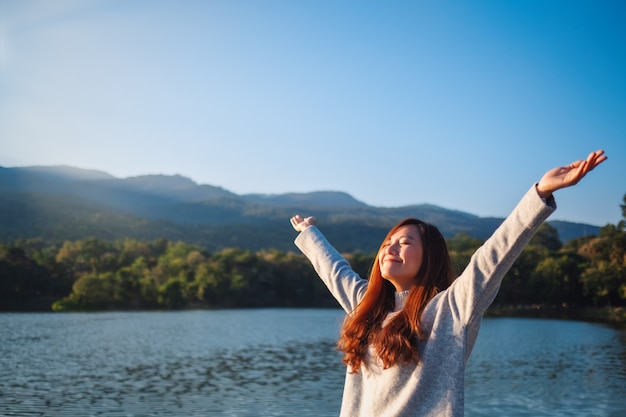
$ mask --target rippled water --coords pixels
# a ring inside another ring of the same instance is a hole
[[[295,416],[338,416],[345,370],[334,347],[342,315],[339,310],[269,309],[176,312],[49,314],[0,314],[0,415],[5,416]],[[486,319],[467,369],[466,416],[626,416],[626,332],[596,324],[550,320]]]
[[[499,318],[485,320],[466,374],[466,415],[471,416],[626,416],[626,331],[592,323],[552,320]]]

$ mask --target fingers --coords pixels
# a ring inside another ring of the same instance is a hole
[[[604,155],[604,150],[598,150],[590,153],[586,160],[582,162],[578,170],[577,175],[578,179],[582,179],[586,174],[592,170],[601,163],[607,159],[606,155]]]
[[[296,215],[292,217],[291,216],[290,221],[291,223],[294,227],[303,221],[302,217],[300,215]]]
[[[295,230],[300,232],[307,228],[308,227],[316,224],[316,220],[314,217],[310,217],[304,218],[300,215],[296,215],[290,218],[290,220],[291,224]]]
[[[581,161],[581,162],[576,171],[575,176],[575,180],[571,183],[573,184],[577,184],[586,174],[589,170],[589,162],[590,161],[586,160],[585,161]]]
[[[569,181],[571,185],[577,184],[588,173],[601,163],[607,159],[606,155],[604,155],[604,150],[599,150],[590,153],[586,160],[577,161],[571,164],[570,167],[573,171],[573,174]]]
[[[588,171],[592,170],[593,169],[601,163],[608,159],[603,150],[599,150],[594,152],[593,152],[588,156],[587,160],[589,163]]]

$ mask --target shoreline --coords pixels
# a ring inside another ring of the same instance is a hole
[[[509,317],[575,320],[603,323],[626,328],[626,307],[586,307],[582,308],[560,307],[553,307],[534,305],[526,306],[490,306],[485,313],[484,317]],[[50,304],[51,298],[37,302],[17,303],[8,303],[0,306],[0,313],[40,313],[44,312],[55,313]],[[69,310],[65,312],[108,312],[115,311],[119,312],[150,311],[160,312],[165,311],[178,311],[204,309],[213,310],[217,308],[200,308],[197,306],[188,308],[176,309],[83,309]],[[327,306],[320,306],[316,307],[308,306],[292,306],[288,307],[268,306],[266,307],[248,307],[244,309],[267,308],[317,308],[324,309],[335,307]]]
[[[586,321],[607,324],[626,328],[626,308],[622,307],[589,307],[579,308],[557,307],[533,306],[498,306],[491,307],[485,312],[485,317],[508,317],[537,318]]]

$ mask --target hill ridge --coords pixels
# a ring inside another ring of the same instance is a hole
[[[0,232],[3,240],[25,238],[63,239],[96,236],[116,237],[157,236],[193,241],[215,247],[239,246],[249,248],[292,248],[293,232],[287,219],[294,213],[305,211],[317,217],[326,234],[341,250],[374,250],[389,228],[404,217],[416,217],[435,224],[447,238],[461,232],[480,240],[488,237],[503,219],[487,218],[426,203],[400,207],[376,207],[367,205],[343,191],[319,191],[300,193],[238,195],[219,186],[200,184],[182,175],[149,174],[119,179],[105,172],[65,166],[41,167],[0,168]],[[598,226],[554,221],[562,241],[599,232]]]

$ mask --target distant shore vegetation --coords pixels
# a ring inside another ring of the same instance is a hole
[[[274,250],[253,251],[236,248],[225,249],[212,253],[198,245],[161,239],[146,241],[127,239],[112,241],[88,239],[51,244],[39,239],[19,240],[11,245],[0,245],[0,309],[4,311],[80,311],[212,308],[317,307],[337,307],[336,303],[305,257],[299,253]],[[623,309],[626,305],[626,233],[623,221],[616,225],[608,225],[600,229],[599,235],[573,239],[563,246],[556,230],[546,222],[508,272],[491,310],[493,315],[520,312],[554,311],[556,315],[566,312],[603,308],[610,312],[607,317],[612,321],[625,321]],[[471,255],[483,243],[462,233],[447,240],[454,266],[459,272],[468,264]],[[344,255],[358,273],[367,278],[375,254],[351,253]]]

